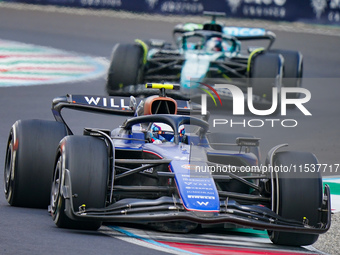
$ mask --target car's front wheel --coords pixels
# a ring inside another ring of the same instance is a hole
[[[310,153],[298,152],[278,152],[274,157],[274,167],[281,169],[278,173],[278,186],[275,185],[275,194],[273,203],[274,211],[284,218],[300,222],[304,222],[311,226],[317,226],[319,221],[319,210],[322,204],[322,181],[320,173],[314,168],[318,166],[318,161],[314,155]],[[288,232],[268,231],[271,240],[274,244],[298,246],[311,245],[318,239],[318,234],[308,234]]]
[[[109,95],[130,95],[130,93],[124,91],[124,88],[129,85],[137,85],[143,83],[144,67],[143,58],[144,54],[141,46],[136,44],[117,44],[113,49],[110,66],[108,72],[106,87],[106,89]]]
[[[280,89],[281,88],[283,73],[283,57],[279,54],[268,52],[261,52],[253,57],[251,61],[250,69],[249,73],[250,81],[250,85],[253,89],[253,94],[259,96],[260,98],[271,102],[273,96],[272,89],[276,87],[276,88]]]
[[[302,54],[298,51],[282,50],[271,50],[270,52],[282,55],[284,59],[284,64],[283,79],[282,86],[285,87],[297,88],[301,87],[302,80],[303,74],[303,58]],[[301,95],[298,93],[288,93],[287,97],[290,98],[297,98]]]
[[[101,222],[96,220],[92,221],[78,221],[71,219],[66,215],[65,208],[65,200],[62,187],[65,183],[65,177],[66,171],[69,171],[71,181],[73,205],[73,209],[76,213],[82,205],[88,208],[104,208],[106,201],[107,184],[109,160],[106,146],[104,141],[90,136],[67,136],[60,143],[55,163],[55,167],[51,191],[51,203],[50,208],[52,217],[56,225],[61,228],[66,228],[92,230],[96,230],[101,226]]]

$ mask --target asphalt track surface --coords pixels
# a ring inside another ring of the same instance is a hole
[[[340,148],[339,138],[340,80],[340,52],[338,48],[340,44],[340,37],[327,36],[299,33],[282,32],[274,30],[278,38],[275,47],[280,48],[300,50],[304,54],[305,81],[303,86],[311,91],[312,99],[306,106],[313,116],[305,117],[297,110],[290,110],[287,117],[299,120],[299,126],[295,128],[233,128],[233,131],[249,133],[262,138],[261,142],[262,156],[273,146],[280,143],[289,143],[293,150],[311,151],[316,154],[322,163],[331,164],[338,164]],[[171,40],[171,30],[174,24],[169,22],[126,19],[111,17],[106,17],[18,10],[0,8],[0,39],[22,42],[46,46],[87,55],[99,56],[109,59],[113,45],[119,42],[132,42],[136,38],[144,39],[153,38]],[[9,207],[2,192],[0,196],[0,254],[161,254],[161,252],[134,245],[105,235],[101,232],[89,232],[69,230],[63,230],[56,228],[47,212],[43,210]],[[68,94],[86,94],[101,95],[105,94],[104,88],[105,80],[102,78],[90,81],[43,86],[14,87],[0,88],[0,166],[4,165],[5,151],[8,133],[11,126],[17,119],[53,119],[50,109],[53,97]],[[115,118],[104,123],[108,128],[117,126],[124,118]],[[83,125],[81,117],[77,115],[71,115],[73,124],[80,129]],[[218,118],[227,118],[221,114]],[[1,173],[0,182],[4,179]],[[330,175],[335,173],[324,173]]]

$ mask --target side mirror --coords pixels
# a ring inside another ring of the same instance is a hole
[[[135,112],[137,105],[137,101],[135,97],[134,96],[130,96],[130,101],[129,105],[130,109],[134,110]]]

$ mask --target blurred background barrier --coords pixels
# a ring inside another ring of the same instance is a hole
[[[212,11],[225,12],[228,17],[235,18],[264,19],[278,21],[300,22],[330,25],[340,25],[340,0],[0,0],[0,2],[11,2],[46,5],[53,5],[67,7],[77,7],[101,9],[110,9],[141,13],[160,14],[199,15],[206,11]]]

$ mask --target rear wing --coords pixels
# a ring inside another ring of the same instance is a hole
[[[118,115],[133,116],[135,112],[129,107],[130,97],[106,97],[100,96],[78,95],[72,95],[68,94],[68,95],[60,97],[54,98],[52,104],[52,111],[58,122],[58,116],[61,116],[61,110],[64,108],[93,112]]]
[[[53,99],[52,106],[52,112],[56,121],[63,123],[67,126],[69,132],[72,133],[67,124],[62,116],[62,109],[66,108],[81,111],[91,112],[95,113],[104,114],[126,116],[135,116],[135,109],[133,109],[132,103],[133,103],[138,105],[143,98],[126,97],[112,96],[105,96],[83,95],[69,95],[58,97]],[[176,100],[178,106],[177,110],[177,114],[182,115],[188,115],[192,114],[189,102],[184,100]]]
[[[267,49],[271,48],[276,38],[276,35],[272,32],[268,30],[262,28],[244,27],[234,27],[224,26],[222,32],[223,30],[223,34],[234,37],[238,40],[240,41],[253,40],[269,40],[269,44],[267,47]]]
[[[239,40],[259,40],[268,39],[270,42],[267,48],[268,50],[274,42],[276,37],[274,33],[266,30],[262,28],[246,27],[237,27],[225,26],[221,23],[216,22],[217,17],[225,17],[227,13],[221,12],[212,12],[204,11],[203,14],[211,17],[211,21],[202,24],[198,23],[191,23],[179,24],[174,27],[173,35],[176,42],[176,34],[182,34],[188,32],[192,32],[197,30],[201,30],[219,32],[223,34],[228,36],[233,37]]]
[[[238,27],[224,26],[217,24],[211,24],[215,26],[220,26],[221,31],[217,31],[217,29],[211,29],[203,24],[195,23],[186,23],[184,24],[179,24],[174,27],[173,34],[174,39],[177,44],[178,40],[178,35],[183,34],[188,32],[192,32],[202,30],[214,32],[221,32],[221,34],[234,38],[240,41],[253,40],[269,40],[269,44],[267,47],[268,50],[272,46],[277,36],[271,31],[267,30],[263,28],[245,27]]]

